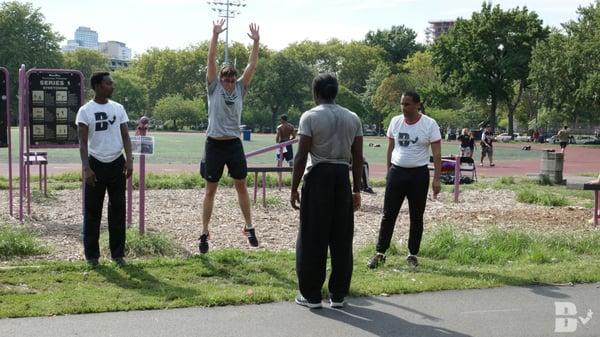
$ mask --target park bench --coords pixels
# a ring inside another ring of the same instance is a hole
[[[594,211],[592,219],[594,226],[598,226],[600,219],[600,184],[592,184],[585,182],[581,182],[581,177],[571,179],[567,179],[567,188],[572,189],[589,190],[594,192]]]
[[[23,154],[23,160],[25,165],[38,165],[39,171],[39,190],[43,192],[45,196],[47,193],[47,167],[48,161],[47,156],[47,152],[27,152]],[[43,188],[41,187],[43,183]]]
[[[595,200],[594,204],[595,206],[594,208],[593,219],[594,226],[598,226],[598,224],[600,217],[600,184],[592,184],[586,183],[582,186],[584,190],[590,190],[594,191]]]
[[[248,173],[254,173],[254,202],[255,204],[257,199],[258,179],[258,174],[262,172],[262,192],[263,206],[266,207],[266,173],[271,172],[275,172],[279,173],[286,172],[292,172],[293,168],[291,167],[248,167]]]

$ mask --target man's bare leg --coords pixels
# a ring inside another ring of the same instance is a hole
[[[214,204],[214,200],[218,186],[218,182],[210,182],[206,181],[206,188],[205,195],[203,203],[202,224],[202,234],[208,234],[209,232],[208,228]]]

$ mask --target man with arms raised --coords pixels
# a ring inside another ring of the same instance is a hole
[[[225,165],[227,166],[229,174],[233,179],[244,221],[242,232],[252,247],[258,246],[258,241],[251,219],[250,201],[246,185],[247,165],[243,148],[240,138],[240,125],[243,100],[256,69],[259,49],[259,27],[255,24],[249,24],[250,31],[248,35],[253,41],[252,51],[246,68],[240,78],[236,78],[237,72],[233,65],[225,64],[217,74],[216,59],[218,36],[227,28],[223,28],[224,20],[213,23],[213,33],[209,48],[207,64],[208,125],[204,157],[201,164],[201,175],[206,181],[206,190],[203,203],[202,222],[202,231],[199,240],[199,253],[207,253],[209,248],[209,224],[212,213],[216,191]]]

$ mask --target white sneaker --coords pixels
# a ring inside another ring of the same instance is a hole
[[[322,304],[321,302],[315,303],[309,302],[303,295],[299,294],[298,294],[295,299],[295,302],[299,305],[307,307],[311,309],[313,309],[322,308]]]
[[[342,298],[340,302],[339,300],[334,301],[334,300],[330,298],[329,303],[330,301],[330,307],[333,308],[343,308],[345,304],[345,300],[343,299]]]

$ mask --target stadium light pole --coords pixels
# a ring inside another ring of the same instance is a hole
[[[225,47],[224,64],[230,64],[229,60],[228,49],[228,43],[229,21],[230,18],[235,18],[235,15],[240,14],[240,7],[246,7],[245,0],[223,0],[219,1],[206,1],[213,11],[217,13],[219,17],[225,18],[227,30],[225,31],[226,33]]]

